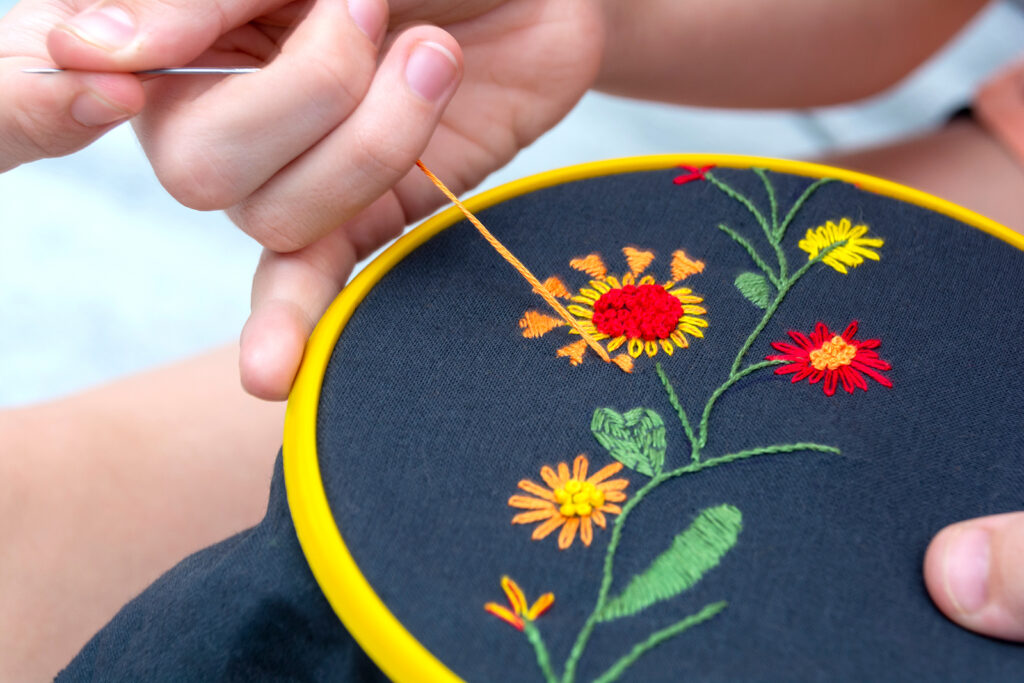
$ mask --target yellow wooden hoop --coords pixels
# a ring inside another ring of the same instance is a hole
[[[288,499],[298,538],[318,584],[346,628],[388,677],[398,682],[453,681],[461,680],[410,634],[375,593],[350,554],[330,510],[320,473],[316,443],[316,418],[323,376],[338,338],[356,308],[379,280],[406,256],[435,235],[464,218],[454,206],[409,232],[370,264],[346,287],[324,314],[307,343],[305,354],[288,402],[285,424],[283,465]],[[1024,250],[1024,236],[958,205],[905,186],[859,173],[812,163],[743,156],[702,154],[698,155],[659,155],[589,163],[543,173],[513,182],[466,200],[465,205],[474,212],[536,190],[578,180],[621,173],[669,169],[682,164],[736,168],[759,167],[782,173],[814,177],[829,177],[857,185],[861,189],[921,206],[982,230]]]

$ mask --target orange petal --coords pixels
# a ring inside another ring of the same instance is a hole
[[[558,474],[561,487],[562,486],[569,481],[571,477],[567,462],[566,464],[563,462],[558,464]]]
[[[569,292],[564,283],[557,276],[552,276],[543,282],[545,289],[555,296],[561,298],[569,298]]]
[[[602,528],[606,528],[606,519],[603,513],[598,509],[593,509],[591,515],[591,519],[593,523]]]
[[[588,466],[588,460],[585,454],[580,454],[574,459],[573,474],[573,478],[577,480],[582,481],[586,479],[586,477]]]
[[[689,259],[683,250],[678,250],[673,253],[673,257],[671,265],[671,271],[673,279],[677,281],[683,280],[691,275],[702,272],[706,265],[701,261]]]
[[[559,513],[552,505],[549,509],[543,510],[533,510],[517,514],[511,520],[511,524],[525,524],[548,519]]]
[[[556,489],[561,487],[562,483],[561,481],[553,469],[549,466],[546,465],[541,468],[540,473],[544,480],[552,490]]]
[[[618,505],[610,504],[607,503],[599,508],[603,512],[611,514],[621,514],[622,510]]]
[[[524,613],[528,606],[525,596],[520,588],[513,579],[507,576],[503,576],[501,580],[501,585],[508,599],[510,605],[515,613],[520,615]]]
[[[654,258],[654,253],[650,251],[641,251],[631,247],[626,247],[622,250],[633,276],[637,275],[643,271],[651,262]]]
[[[599,254],[595,253],[583,257],[570,260],[570,266],[575,269],[586,273],[592,277],[599,278],[603,278],[607,272],[606,267]]]
[[[606,481],[596,485],[596,488],[602,491],[608,492],[609,491],[619,491],[626,488],[630,481],[626,479],[616,479],[614,480]]]
[[[561,319],[536,311],[530,310],[525,313],[523,317],[519,321],[519,327],[523,330],[522,335],[526,338],[538,338],[555,328],[568,324]]]
[[[541,486],[530,480],[523,479],[518,484],[519,488],[524,490],[546,500],[555,501],[554,496],[552,491]]]
[[[580,527],[580,538],[585,546],[589,547],[592,541],[593,535],[592,526],[590,517],[581,518]]]
[[[633,368],[633,360],[628,354],[621,354],[612,359],[611,361],[627,373],[631,373]]]
[[[583,357],[587,349],[587,341],[582,339],[578,341],[565,346],[557,350],[556,355],[560,357],[569,357],[571,365],[576,366],[580,365],[583,361]]]
[[[560,533],[558,540],[559,548],[563,550],[570,547],[575,538],[576,532],[580,524],[580,517],[572,517],[567,520]]]
[[[539,597],[526,615],[531,621],[536,619],[548,611],[554,602],[554,593],[548,592]]]
[[[627,499],[627,495],[620,491],[608,491],[604,493],[605,497],[605,500],[612,502],[621,502]]]
[[[609,477],[615,474],[621,470],[624,465],[620,462],[614,462],[602,468],[591,476],[587,481],[595,486]],[[603,488],[601,485],[597,488]]]
[[[559,514],[554,516],[546,522],[536,527],[530,537],[534,540],[540,540],[544,538],[564,523],[566,519]]]
[[[490,602],[484,605],[485,611],[505,621],[521,631],[524,627],[522,619],[497,603]]]
[[[553,502],[528,496],[518,495],[514,495],[508,500],[508,505],[515,508],[531,510],[544,509],[554,509],[555,505]]]

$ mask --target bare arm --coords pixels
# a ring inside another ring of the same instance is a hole
[[[699,2],[682,0],[603,0],[608,29],[598,89],[620,95],[702,106],[769,108],[820,106],[862,98],[891,86],[948,41],[982,7],[986,0],[714,0]]]

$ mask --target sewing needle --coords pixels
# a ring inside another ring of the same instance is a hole
[[[160,68],[132,72],[136,75],[192,75],[215,74],[235,74],[254,73],[260,71],[260,67],[179,67],[175,68]],[[65,72],[70,70],[59,68],[42,67],[38,68],[23,68],[22,73],[48,74]]]

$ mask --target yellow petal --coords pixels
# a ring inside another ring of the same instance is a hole
[[[658,348],[658,344],[654,341],[646,341],[644,345],[644,349],[649,357],[653,357],[657,354]]]
[[[635,358],[639,357],[643,350],[643,344],[641,340],[637,339],[630,339],[628,347],[628,352],[631,357]]]

